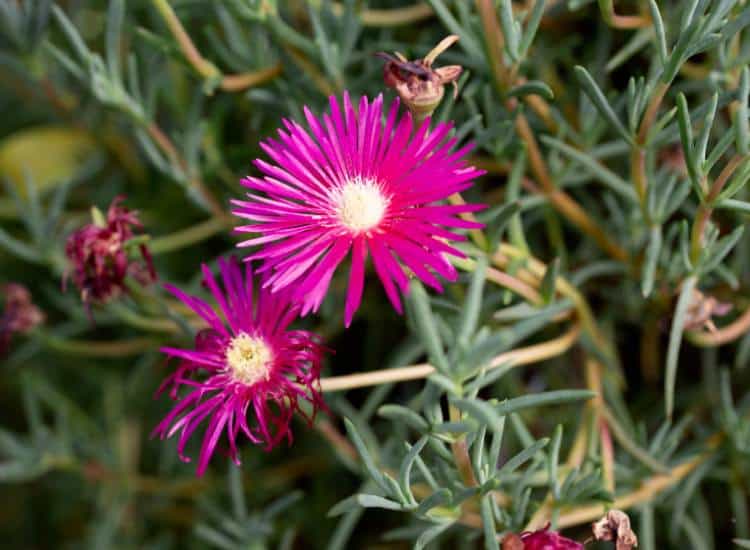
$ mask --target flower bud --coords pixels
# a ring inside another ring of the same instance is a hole
[[[394,88],[406,106],[418,122],[432,114],[443,98],[445,85],[451,83],[454,87],[454,95],[457,91],[456,81],[462,72],[462,67],[458,65],[452,65],[434,69],[432,65],[436,57],[460,38],[455,35],[450,35],[443,40],[422,59],[409,61],[401,54],[396,51],[395,56],[380,52],[379,56],[387,60],[384,69],[384,81],[387,86]]]

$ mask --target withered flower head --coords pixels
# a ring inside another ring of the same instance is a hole
[[[685,330],[691,331],[705,328],[712,332],[717,330],[712,319],[715,316],[723,316],[730,312],[733,304],[720,302],[714,297],[703,293],[697,289],[693,290],[692,300],[687,312],[685,324]]]
[[[610,510],[605,516],[592,525],[592,529],[595,540],[612,541],[616,541],[616,550],[631,550],[638,545],[638,540],[636,534],[632,531],[628,515],[619,510]]]
[[[145,285],[157,280],[150,254],[144,242],[136,244],[140,254],[140,259],[130,257],[128,253],[130,248],[134,248],[129,242],[134,236],[134,229],[141,229],[142,225],[136,213],[120,205],[125,197],[119,196],[112,201],[105,219],[97,209],[92,209],[93,223],[88,224],[73,233],[67,240],[65,252],[71,266],[64,276],[63,285],[70,277],[80,290],[82,301],[86,304],[93,302],[103,303],[125,292],[125,278],[130,275],[141,284]]]
[[[419,122],[431,114],[440,103],[444,95],[444,85],[451,83],[454,87],[454,98],[457,91],[456,81],[462,72],[462,67],[458,65],[451,65],[433,69],[432,64],[439,55],[459,39],[458,35],[450,35],[444,39],[423,58],[412,61],[407,60],[402,54],[395,52],[395,56],[382,52],[376,54],[387,60],[384,69],[384,82],[389,87],[395,88],[401,99]]]
[[[0,286],[0,292],[3,296],[5,304],[0,321],[0,357],[6,353],[14,333],[25,333],[43,322],[45,318],[44,314],[31,300],[31,295],[27,288],[17,283],[10,283]]]

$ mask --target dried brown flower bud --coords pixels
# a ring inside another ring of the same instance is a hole
[[[462,67],[458,65],[452,65],[433,69],[432,64],[439,55],[459,39],[458,35],[450,35],[444,39],[423,58],[412,61],[407,60],[402,54],[395,52],[395,56],[383,52],[376,54],[387,60],[384,69],[384,82],[389,87],[395,88],[401,99],[418,122],[431,115],[440,103],[444,95],[444,86],[449,83],[454,85],[454,98],[457,91],[456,81],[462,72]]]
[[[726,315],[732,308],[732,304],[720,302],[715,297],[707,295],[696,289],[693,292],[692,300],[687,312],[685,324],[685,330],[696,330],[704,328],[714,333],[717,329],[713,322],[712,317]]]
[[[631,550],[638,545],[638,540],[636,534],[632,531],[628,515],[619,510],[610,510],[605,516],[592,525],[592,530],[596,541],[616,541],[616,550]]]
[[[9,347],[10,341],[14,333],[26,333],[44,321],[45,315],[31,300],[31,295],[27,288],[17,283],[9,283],[0,287],[0,292],[4,297],[5,304],[3,312],[0,318],[0,356],[4,355]]]

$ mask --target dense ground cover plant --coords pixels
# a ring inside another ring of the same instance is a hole
[[[743,0],[632,1],[554,0],[309,1],[13,0],[0,3],[0,177],[0,371],[0,536],[13,547],[172,548],[609,548],[750,548],[749,480],[750,238],[742,232],[750,207],[750,69],[750,6]]]

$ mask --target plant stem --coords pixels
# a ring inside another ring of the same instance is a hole
[[[224,75],[213,63],[202,56],[167,0],[152,0],[155,7],[162,17],[179,46],[186,59],[195,70],[206,80],[218,80],[220,89],[230,92],[241,91],[272,79],[279,75],[282,70],[282,65],[278,63],[273,66],[256,71],[234,75]]]
[[[506,272],[498,270],[489,266],[486,271],[485,278],[512,291],[519,296],[523,298],[528,302],[536,306],[542,305],[544,301],[540,293],[534,287]],[[476,262],[469,258],[452,258],[451,261],[455,266],[467,271],[473,271]]]
[[[713,332],[685,332],[687,339],[696,345],[704,347],[713,347],[720,346],[733,341],[739,338],[750,331],[750,307],[748,307],[743,314],[730,324]]]
[[[472,239],[477,246],[484,250],[487,250],[487,241],[486,237],[481,229],[471,229],[469,232]],[[453,205],[465,205],[466,203],[460,193],[455,193],[448,198],[448,201]],[[465,212],[460,215],[461,218],[469,221],[476,222],[476,218],[472,212]]]
[[[614,354],[606,337],[598,327],[590,307],[582,294],[563,277],[558,277],[555,286],[557,292],[571,300],[576,310],[583,329],[589,334],[601,354],[611,360],[614,359]],[[496,254],[492,258],[492,262],[500,268],[506,268],[513,259],[525,259],[525,266],[515,272],[516,277],[536,287],[541,283],[547,268],[545,264],[531,256],[527,253],[507,243],[501,243]]]
[[[646,149],[648,134],[656,119],[660,107],[664,97],[669,88],[668,83],[660,82],[651,97],[639,127],[635,142],[632,148],[630,160],[631,168],[631,174],[636,192],[640,203],[643,217],[647,224],[651,224],[650,215],[647,205],[647,193],[648,183],[646,171]]]
[[[423,363],[402,367],[378,370],[356,374],[324,378],[320,380],[321,392],[332,392],[404,381],[423,379],[436,372],[436,368],[429,364]],[[496,356],[486,368],[490,370],[505,365],[511,365],[515,367],[539,362],[565,353],[578,339],[581,327],[575,323],[567,332],[560,336],[542,343],[509,351]]]
[[[706,227],[713,212],[714,204],[721,192],[724,186],[740,165],[748,159],[748,155],[738,155],[732,157],[719,174],[709,190],[707,195],[698,207],[691,233],[691,259],[693,263],[697,263],[703,249],[703,239]]]
[[[434,11],[431,6],[424,2],[418,2],[412,5],[398,8],[384,9],[364,9],[358,13],[362,26],[381,27],[386,27],[406,25],[430,18],[434,16]],[[344,13],[344,8],[340,2],[333,2],[332,7],[335,15],[339,16]]]
[[[155,255],[174,251],[207,239],[215,235],[231,226],[231,219],[224,215],[219,217],[214,217],[185,229],[160,237],[154,239],[150,242],[149,249],[151,253]]]
[[[195,46],[192,40],[184,28],[171,6],[167,0],[153,0],[153,4],[164,20],[187,60],[200,75],[207,79],[217,78],[221,76],[221,73],[215,65],[203,57]]]
[[[73,340],[60,338],[53,336],[45,335],[41,338],[47,346],[55,350],[76,355],[96,357],[102,357],[119,358],[125,356],[136,355],[157,349],[160,343],[159,341],[151,338],[135,338],[124,340],[106,341]]]
[[[151,121],[146,124],[146,130],[150,136],[159,147],[167,156],[172,164],[178,166],[183,173],[190,179],[190,185],[196,189],[205,202],[210,212],[217,216],[225,216],[224,211],[221,205],[209,190],[204,185],[198,176],[190,178],[189,173],[189,167],[185,159],[181,156],[172,142],[164,132],[157,126],[155,122]]]
[[[109,310],[122,321],[134,327],[153,332],[164,333],[179,333],[181,330],[177,323],[169,319],[161,318],[150,318],[132,310],[120,303],[114,302],[107,305]]]
[[[652,501],[657,495],[673,486],[682,480],[708,459],[723,439],[723,434],[718,433],[707,440],[706,451],[685,462],[671,469],[669,473],[651,476],[641,483],[639,488],[615,498],[614,502],[582,506],[571,509],[562,513],[558,518],[557,527],[561,529],[594,521],[606,514],[607,510],[614,509],[625,510],[639,504]],[[535,515],[530,522],[526,525],[525,530],[532,531],[543,528],[548,520],[547,515]]]
[[[602,16],[607,24],[614,28],[621,29],[637,29],[647,27],[651,25],[650,19],[646,17],[638,15],[616,15],[614,8],[614,0],[599,0],[599,5]]]
[[[451,449],[456,465],[464,484],[468,487],[474,487],[478,485],[478,481],[475,477],[470,457],[469,458],[468,447],[466,439],[466,434],[462,434],[458,439],[451,444]],[[461,419],[461,412],[454,406],[449,404],[449,417],[451,422],[459,422]]]
[[[266,82],[274,78],[282,73],[283,67],[281,63],[276,64],[266,68],[251,72],[234,75],[225,75],[220,84],[220,88],[225,91],[231,92],[242,91],[246,89]]]
[[[521,140],[525,143],[531,170],[541,187],[541,191],[550,202],[554,208],[586,234],[592,237],[599,246],[612,257],[620,261],[628,262],[628,253],[609,238],[605,232],[572,197],[558,188],[550,175],[533,132],[524,114],[518,110],[515,120],[516,130]],[[490,0],[476,0],[477,9],[483,26],[486,50],[497,93],[503,99],[509,112],[517,111],[518,101],[514,98],[505,99],[506,91],[519,80],[515,75],[504,66],[503,59],[503,50],[504,38],[497,19],[494,3]]]

